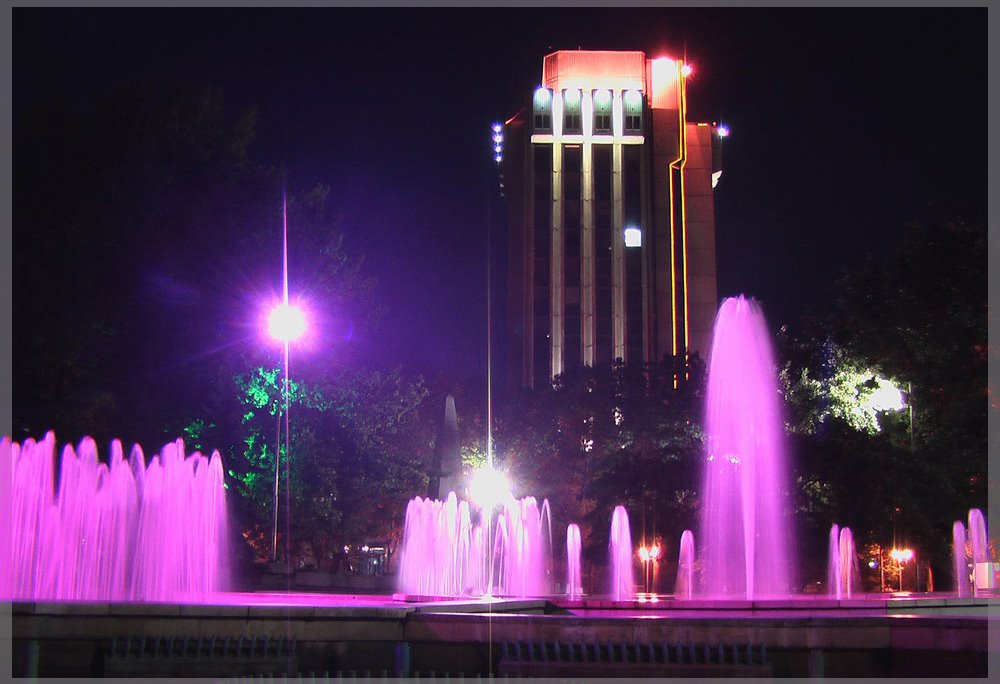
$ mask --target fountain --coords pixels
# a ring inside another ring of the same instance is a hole
[[[827,584],[829,597],[839,599],[850,599],[860,582],[860,573],[855,544],[852,533],[849,527],[839,528],[838,524],[833,524],[829,535]]]
[[[789,595],[792,587],[791,570],[797,564],[793,540],[786,515],[788,475],[785,461],[780,397],[777,386],[777,370],[763,314],[757,302],[741,296],[724,300],[716,317],[709,369],[706,408],[707,455],[703,473],[703,503],[699,534],[703,567],[703,591],[710,596],[776,597]]]
[[[694,593],[694,585],[695,545],[693,531],[686,530],[681,534],[677,575],[675,583],[675,598],[691,599]]]
[[[217,451],[209,459],[196,452],[186,457],[182,440],[167,444],[147,465],[141,448],[134,445],[128,462],[124,460],[121,442],[113,441],[108,463],[100,463],[95,441],[84,437],[75,450],[68,444],[62,452],[57,489],[53,470],[57,440],[51,431],[40,441],[29,439],[22,444],[3,441],[3,466],[11,475],[12,574],[4,588],[9,597],[20,600],[54,600],[201,601],[226,588],[226,515],[222,461]]]
[[[954,521],[953,526],[953,540],[952,551],[955,588],[956,594],[960,597],[969,596],[970,574],[966,554],[967,533],[963,521]]]
[[[578,598],[582,595],[581,572],[581,537],[580,530],[577,524],[570,524],[567,528],[567,580],[566,593],[569,598]]]
[[[580,637],[582,657],[588,659],[581,632],[597,630],[606,637],[607,671],[624,677],[649,664],[691,674],[680,655],[689,652],[691,668],[703,669],[724,648],[695,641],[688,635],[710,633],[720,642],[733,643],[732,662],[744,675],[797,676],[848,673],[865,675],[956,674],[983,676],[988,599],[944,602],[913,597],[863,596],[852,604],[788,596],[796,560],[784,515],[786,478],[773,359],[757,304],[742,298],[726,300],[718,316],[710,369],[706,422],[708,436],[697,564],[693,531],[681,534],[674,600],[635,600],[634,559],[626,509],[616,506],[610,523],[610,602],[582,600],[580,527],[567,526],[567,602],[551,595],[551,518],[548,503],[504,494],[488,505],[461,501],[452,492],[444,501],[416,498],[409,502],[399,564],[399,588],[409,596],[298,594],[291,591],[222,594],[226,572],[221,562],[224,512],[221,459],[184,454],[181,441],[169,444],[147,464],[140,448],[125,461],[120,443],[113,443],[107,466],[99,463],[92,439],[65,449],[57,481],[54,471],[55,437],[18,445],[5,438],[0,449],[3,493],[12,492],[12,573],[0,578],[0,590],[14,598],[15,675],[56,676],[68,661],[60,651],[73,647],[75,674],[93,674],[88,667],[148,667],[152,675],[187,666],[186,674],[202,673],[207,663],[229,674],[242,665],[226,653],[202,655],[191,663],[175,656],[196,641],[172,638],[197,620],[199,644],[228,643],[234,633],[266,643],[273,634],[306,633],[317,635],[299,658],[248,656],[247,671],[292,673],[335,662],[351,668],[390,667],[402,678],[420,667],[492,674],[497,663],[482,654],[508,653],[516,661],[523,642],[542,645],[543,658],[521,662],[526,668],[543,668],[551,651],[543,642],[554,637],[557,661],[565,652],[557,641]],[[831,596],[851,598],[857,571],[851,530],[834,525],[830,535]],[[961,578],[967,542],[978,560],[987,558],[985,521],[981,511],[970,511],[968,531],[960,521],[955,523],[956,574]],[[836,622],[823,658],[812,657],[817,617]],[[371,642],[396,642],[410,625],[423,636],[388,654],[372,655]],[[750,660],[750,645],[742,645],[750,619],[755,639],[773,655],[773,667]],[[108,606],[112,601],[171,602],[174,606]],[[902,621],[892,618],[912,605],[927,613]],[[693,601],[700,596],[753,599],[752,607],[741,600]],[[477,597],[461,606],[430,598]],[[546,597],[538,601],[502,601],[494,597]],[[495,638],[493,615],[508,612],[501,622]],[[93,634],[122,635],[109,644]],[[37,639],[49,631],[63,635],[58,639]],[[424,602],[419,608],[404,605],[418,597]],[[49,597],[68,601],[53,609]],[[544,619],[522,613],[545,611]]]
[[[635,592],[631,536],[627,511],[623,506],[617,505],[613,512],[610,535],[609,550],[609,565],[611,573],[610,597],[617,602],[634,598]]]
[[[971,547],[972,555],[972,561],[974,564],[979,563],[988,562],[989,558],[989,553],[987,541],[988,538],[984,514],[980,509],[974,508],[968,512],[968,536]]]
[[[953,526],[953,538],[952,551],[956,593],[961,597],[969,595],[971,583],[975,594],[976,581],[974,580],[977,564],[989,562],[988,538],[984,513],[980,509],[974,508],[968,512],[968,528],[965,528],[961,521],[954,521]],[[969,567],[970,560],[973,570],[970,574]]]
[[[416,497],[409,502],[406,513],[397,587],[400,593],[415,596],[504,596],[513,597],[540,596],[550,593],[548,574],[551,555],[551,517],[548,502],[544,500],[540,507],[535,497],[515,498],[509,494],[499,503],[495,528],[491,525],[494,515],[492,506],[486,506],[479,513],[480,523],[473,525],[471,508],[467,501],[459,502],[454,492],[450,492],[445,501]]]

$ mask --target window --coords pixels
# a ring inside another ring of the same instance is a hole
[[[593,128],[594,134],[609,134],[612,130],[612,100],[610,91],[603,89],[593,90],[594,115]]]
[[[625,93],[623,99],[624,130],[631,133],[640,132],[642,128],[642,96],[639,91],[631,90]]]
[[[564,93],[564,114],[563,127],[564,133],[582,133],[581,94],[579,90],[575,89],[567,89]]]
[[[540,131],[550,132],[552,128],[551,115],[551,91],[543,87],[539,87],[535,92],[533,100],[534,122],[534,131]]]

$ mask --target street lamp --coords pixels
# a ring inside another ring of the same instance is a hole
[[[291,342],[300,338],[306,331],[306,317],[303,309],[289,303],[288,281],[287,196],[283,193],[282,221],[282,301],[270,311],[267,321],[267,327],[270,337],[283,343],[283,384],[284,442],[286,458],[286,490],[289,484],[289,465],[290,461],[289,418],[289,354]],[[276,444],[272,544],[272,561],[277,561],[278,509],[280,469],[280,436]],[[286,534],[286,548],[285,561],[289,562],[288,545],[289,541]],[[279,412],[279,434],[281,427],[281,416]]]
[[[902,567],[904,563],[912,559],[915,553],[910,549],[897,549],[895,548],[890,551],[890,557],[896,560],[899,573],[899,591],[902,592],[903,588],[903,574]]]
[[[650,593],[651,583],[650,570],[653,563],[657,562],[662,550],[659,544],[655,542],[648,547],[644,544],[639,547],[638,552],[639,557],[643,565],[644,583],[644,590],[646,594]]]

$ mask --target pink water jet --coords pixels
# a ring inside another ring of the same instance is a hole
[[[691,599],[694,594],[695,578],[694,574],[695,562],[695,544],[693,532],[685,529],[681,536],[680,542],[677,574],[674,592],[676,598]]]
[[[972,508],[968,514],[968,538],[972,553],[972,563],[989,562],[988,537],[984,513],[979,508]]]
[[[566,592],[569,598],[579,598],[582,594],[581,571],[581,537],[580,530],[577,524],[569,524],[567,528],[567,588]]]
[[[609,561],[611,580],[610,596],[615,601],[631,600],[635,595],[633,552],[628,515],[624,506],[619,505],[614,509],[612,518],[609,547]]]
[[[66,600],[199,601],[227,588],[226,545],[227,528],[223,465],[217,451],[209,459],[196,452],[186,457],[182,440],[167,444],[147,465],[140,446],[133,446],[129,461],[124,461],[121,443],[114,440],[107,464],[99,461],[95,441],[84,437],[76,449],[66,444],[61,456],[58,485],[54,476],[56,441],[51,431],[41,441],[27,439],[22,445],[5,438],[1,448],[4,472],[10,474],[11,527],[11,572],[3,587],[5,596],[18,600]]]
[[[495,511],[490,506],[478,512],[478,522],[473,522],[473,510],[467,501],[460,501],[452,491],[445,501],[415,497],[407,506],[397,588],[402,593],[421,596],[496,596],[523,597],[547,595],[551,593],[551,516],[547,499],[540,506],[534,496],[516,499],[508,494]]]
[[[792,587],[791,569],[796,567],[796,556],[788,516],[788,470],[784,449],[782,410],[777,383],[778,372],[763,314],[758,303],[742,296],[724,300],[716,317],[709,367],[706,409],[707,446],[703,474],[703,503],[699,532],[700,556],[703,566],[703,593],[710,596],[777,597],[790,595]]]
[[[838,524],[832,524],[829,536],[827,585],[829,597],[839,599],[850,599],[859,586],[860,582],[860,569],[852,532],[849,527],[839,528]]]
[[[966,553],[967,536],[965,527],[962,521],[954,521],[953,526],[953,539],[952,550],[953,568],[956,594],[960,597],[967,597],[970,592],[970,575]]]

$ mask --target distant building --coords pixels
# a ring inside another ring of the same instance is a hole
[[[713,124],[688,122],[686,112],[687,65],[672,58],[649,59],[640,51],[557,51],[544,58],[541,82],[521,112],[503,125],[503,166],[509,225],[507,328],[507,371],[512,385],[538,386],[579,365],[595,366],[621,359],[628,363],[654,362],[667,356],[698,352],[706,358],[717,305],[713,187],[720,174],[716,163],[720,130]]]

